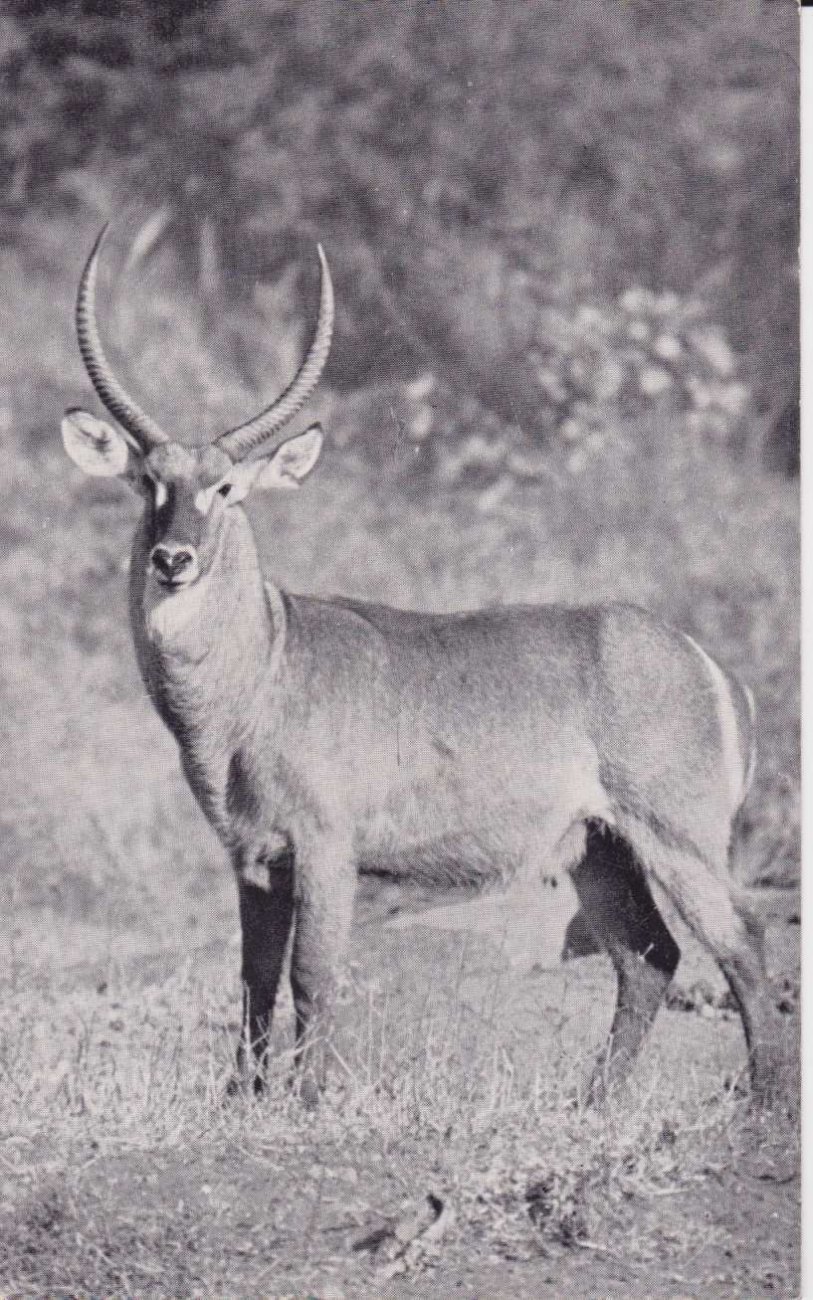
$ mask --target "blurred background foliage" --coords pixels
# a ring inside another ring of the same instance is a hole
[[[443,384],[446,402],[469,396],[539,446],[560,434],[581,465],[610,417],[660,406],[690,410],[711,437],[737,441],[748,397],[751,437],[768,441],[782,410],[797,397],[797,19],[793,3],[683,1],[667,11],[659,0],[584,0],[577,12],[555,0],[507,6],[498,0],[311,0],[120,0],[9,0],[0,51],[0,160],[8,180],[0,211],[6,239],[33,242],[42,221],[121,210],[123,199],[165,215],[161,230],[200,297],[219,310],[256,301],[259,285],[281,281],[317,237],[329,248],[343,313],[329,376],[332,385],[353,391],[366,382],[422,378],[424,398]],[[433,432],[426,408],[408,422],[421,437]]]
[[[72,305],[81,265],[102,221],[115,222],[100,293],[104,339],[119,372],[143,404],[180,437],[201,438],[239,421],[286,382],[305,344],[318,288],[314,241],[325,243],[338,293],[336,342],[315,406],[330,434],[324,465],[298,500],[251,505],[262,556],[277,580],[305,589],[442,609],[505,600],[633,598],[692,632],[755,687],[761,719],[761,761],[748,820],[750,876],[787,882],[798,878],[798,126],[798,13],[794,0],[580,0],[306,0],[7,0],[0,35],[0,272],[7,290],[0,298],[0,609],[7,778],[0,790],[15,919],[29,944],[49,898],[61,917],[76,915],[79,948],[116,927],[154,932],[169,918],[208,927],[214,885],[200,863],[219,856],[179,777],[173,745],[148,710],[132,663],[122,574],[134,512],[116,484],[80,481],[64,460],[56,429],[64,404],[91,401],[73,337]]]

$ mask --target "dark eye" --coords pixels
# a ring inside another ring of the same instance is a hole
[[[226,483],[217,488],[218,495],[224,498],[228,497],[231,491],[232,487],[231,483]]]
[[[150,493],[153,493],[155,488],[155,482],[148,473],[141,476],[141,485],[144,490]]]

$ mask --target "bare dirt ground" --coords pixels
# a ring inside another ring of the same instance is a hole
[[[786,1176],[721,1166],[711,1150],[707,1172],[691,1187],[636,1207],[641,1218],[657,1218],[650,1258],[631,1256],[624,1239],[602,1248],[585,1239],[566,1245],[544,1244],[528,1222],[526,1239],[502,1251],[458,1228],[411,1272],[390,1278],[372,1250],[358,1247],[382,1225],[403,1213],[404,1191],[416,1164],[428,1164],[429,1152],[419,1145],[387,1161],[373,1140],[352,1166],[346,1150],[301,1150],[299,1167],[288,1152],[253,1155],[237,1150],[136,1154],[96,1161],[90,1151],[77,1169],[46,1181],[3,1226],[7,1254],[16,1242],[15,1268],[5,1267],[4,1295],[34,1296],[130,1295],[227,1298],[386,1295],[410,1297],[584,1297],[749,1297],[798,1295],[797,1188]],[[700,1237],[696,1247],[675,1262],[675,1243]]]

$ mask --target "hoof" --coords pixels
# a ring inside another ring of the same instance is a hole
[[[786,1044],[782,1041],[770,1045],[768,1050],[763,1049],[750,1063],[750,1109],[756,1113],[792,1110],[798,1106],[798,1069],[794,1068],[795,1063]]]
[[[300,1098],[306,1109],[313,1110],[319,1105],[321,1098],[321,1093],[319,1087],[313,1079],[306,1078],[301,1081],[299,1091]]]
[[[313,1075],[308,1073],[303,1074],[293,1073],[289,1081],[289,1087],[306,1110],[315,1110],[320,1103],[322,1090]]]
[[[225,1098],[230,1100],[236,1097],[242,1097],[251,1093],[255,1096],[261,1096],[265,1091],[266,1086],[263,1076],[257,1073],[247,1078],[243,1073],[236,1073],[231,1076],[226,1085],[225,1092]]]
[[[755,1116],[768,1115],[778,1112],[788,1111],[792,1106],[792,1099],[787,1088],[783,1084],[781,1078],[775,1075],[768,1079],[760,1078],[756,1081],[752,1080],[748,1105],[748,1111]]]

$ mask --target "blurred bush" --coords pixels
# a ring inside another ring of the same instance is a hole
[[[585,0],[576,8],[550,0],[508,6],[498,0],[429,4],[422,0],[296,4],[288,0],[124,0],[112,8],[98,0],[9,0],[0,40],[0,160],[9,179],[0,203],[3,239],[36,251],[54,218],[161,210],[154,241],[170,240],[206,311],[256,306],[265,286],[283,283],[293,302],[303,286],[286,277],[310,240],[325,240],[338,284],[342,319],[329,375],[334,385],[351,390],[373,378],[418,381],[429,370],[458,397],[461,412],[472,395],[502,422],[519,424],[534,444],[559,430],[577,463],[603,425],[602,411],[674,404],[694,413],[713,439],[732,442],[736,418],[748,414],[749,441],[764,439],[797,388],[797,12],[794,2],[662,5],[658,0]],[[255,377],[249,328],[247,345],[234,350],[250,383]],[[751,403],[741,387],[740,372],[748,372]]]
[[[623,451],[621,433],[646,416],[672,419],[675,430],[735,448],[742,435],[743,416],[750,411],[751,389],[743,380],[742,358],[733,351],[722,329],[708,318],[708,309],[699,301],[632,286],[612,301],[542,302],[525,354],[536,384],[538,409],[545,412],[546,439],[535,445],[513,425],[485,417],[478,403],[451,402],[430,370],[406,386],[407,406],[401,421],[410,438],[432,452],[421,464],[431,463],[445,481],[456,481],[464,475],[489,478],[507,470],[521,479],[544,476],[558,469],[579,475],[610,447]]]

